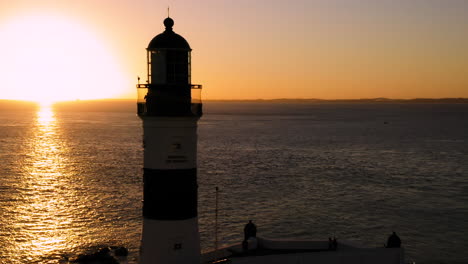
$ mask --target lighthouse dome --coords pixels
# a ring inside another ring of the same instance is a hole
[[[174,24],[174,20],[168,17],[164,20],[164,24],[166,28],[164,32],[154,37],[150,42],[147,49],[149,50],[166,49],[178,49],[191,50],[191,49],[187,41],[181,36],[177,34],[173,31],[172,27]]]

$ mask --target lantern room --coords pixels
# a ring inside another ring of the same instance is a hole
[[[138,84],[138,114],[141,116],[183,116],[192,115],[201,116],[201,85],[191,85],[191,49],[189,44],[184,38],[173,31],[174,20],[169,17],[164,20],[165,31],[152,39],[147,48],[147,79],[146,84]]]

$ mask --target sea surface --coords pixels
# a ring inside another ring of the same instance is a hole
[[[270,238],[298,238],[327,240],[329,236],[336,236],[338,240],[355,240],[372,247],[382,247],[390,233],[395,230],[403,241],[408,261],[419,263],[468,263],[468,104],[406,104],[384,103],[377,104],[261,103],[206,103],[204,115],[199,123],[198,171],[199,193],[199,217],[202,248],[207,251],[214,247],[215,188],[219,186],[219,239],[223,245],[241,242],[244,223],[251,219],[257,224],[259,236]],[[123,246],[129,249],[129,263],[136,263],[141,235],[142,213],[142,123],[133,111],[56,111],[52,108],[42,108],[37,111],[1,110],[0,118],[0,263],[56,263],[66,258],[104,246]]]

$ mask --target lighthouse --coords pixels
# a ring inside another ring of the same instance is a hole
[[[168,17],[164,21],[165,31],[152,39],[147,48],[147,83],[137,84],[138,95],[137,112],[143,123],[144,166],[143,171],[144,192],[143,199],[143,226],[140,257],[140,264],[165,263],[200,263],[200,246],[198,226],[197,195],[197,123],[202,114],[201,93],[201,85],[191,85],[191,49],[188,43],[184,38],[173,31],[174,20]]]

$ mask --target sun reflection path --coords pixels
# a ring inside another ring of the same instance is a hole
[[[60,129],[54,112],[51,106],[43,106],[37,113],[35,128],[35,136],[32,140],[31,150],[28,156],[30,160],[24,164],[24,174],[21,182],[22,198],[16,209],[15,229],[20,231],[15,238],[15,247],[19,254],[27,257],[27,261],[35,262],[40,261],[45,257],[69,250],[68,246],[73,245],[73,240],[79,240],[70,223],[74,221],[70,203],[76,195],[69,187],[69,178],[66,171],[67,157],[67,148],[60,138]]]
[[[37,123],[41,128],[49,127],[49,125],[54,125],[55,121],[56,121],[54,112],[51,105],[49,104],[41,104],[40,110],[37,113]]]

